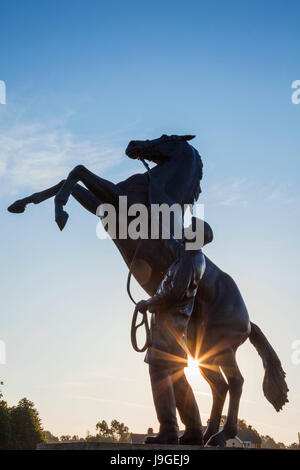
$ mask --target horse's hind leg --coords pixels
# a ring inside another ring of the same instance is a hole
[[[219,431],[220,422],[221,420],[222,412],[228,389],[228,385],[226,381],[225,381],[218,365],[211,364],[207,364],[207,367],[203,366],[200,367],[200,371],[203,376],[211,387],[213,399],[213,403],[211,413],[208,424],[207,428],[204,434],[204,444],[215,434]]]
[[[12,205],[8,207],[8,211],[12,213],[23,213],[25,210],[27,205],[31,203],[38,204],[52,197],[54,197],[64,184],[65,180],[62,180],[57,184],[45,190],[38,192],[34,193],[28,197],[15,201]]]
[[[228,382],[229,394],[229,407],[226,421],[222,430],[210,438],[207,444],[213,446],[218,446],[225,447],[227,439],[234,438],[237,434],[238,430],[237,426],[238,418],[238,412],[242,389],[244,380],[238,368],[235,355],[235,351],[231,348],[223,352],[218,358],[218,363],[221,367],[225,375]]]

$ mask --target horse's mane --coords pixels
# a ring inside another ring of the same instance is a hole
[[[152,181],[158,190],[163,183],[163,182],[167,180],[167,184],[165,188],[166,194],[172,197],[177,191],[177,196],[181,195],[180,201],[175,198],[175,202],[180,202],[181,205],[193,205],[197,200],[201,191],[200,182],[202,178],[202,170],[203,166],[201,158],[197,150],[192,145],[188,144],[189,149],[191,153],[188,155],[178,153],[177,155],[167,161],[158,164],[150,170],[151,181]],[[184,187],[184,193],[180,190]],[[186,173],[187,181],[185,178],[184,173]],[[188,167],[187,174],[186,171],[187,166]]]
[[[203,165],[201,157],[199,153],[195,148],[191,146],[194,153],[196,154],[197,158],[195,158],[196,164],[196,170],[195,168],[196,176],[195,181],[191,188],[191,192],[190,196],[187,201],[184,201],[184,204],[194,204],[197,200],[198,199],[201,192],[201,187],[200,183],[202,179],[203,175]]]

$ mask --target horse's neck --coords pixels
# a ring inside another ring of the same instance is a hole
[[[200,190],[200,182],[202,175],[202,164],[199,156],[194,149],[190,146],[189,151],[184,154],[177,155],[168,161],[158,165],[150,170],[150,179],[154,187],[155,201],[157,203],[177,203],[181,205],[185,204],[189,204],[193,202],[198,198]],[[163,200],[158,200],[160,198]]]

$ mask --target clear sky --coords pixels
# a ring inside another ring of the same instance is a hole
[[[21,216],[6,213],[6,207],[16,199],[56,183],[78,163],[115,182],[141,170],[140,164],[125,157],[124,150],[130,139],[156,138],[163,133],[190,133],[198,135],[193,143],[202,156],[204,164],[203,192],[198,201],[205,204],[206,220],[214,227],[215,239],[206,251],[209,257],[236,280],[246,301],[252,320],[260,326],[279,354],[286,371],[291,401],[279,415],[264,398],[261,387],[263,371],[260,359],[249,342],[240,348],[238,358],[245,382],[240,415],[261,432],[287,443],[295,441],[300,430],[300,366],[291,361],[293,341],[300,339],[299,299],[299,240],[300,106],[291,103],[292,82],[300,78],[299,1],[257,1],[159,1],[29,0],[11,0],[0,5],[0,80],[5,80],[7,89],[6,105],[0,105],[1,288],[1,319],[0,340],[5,341],[7,349],[7,365],[0,365],[0,376],[5,381],[4,396],[12,406],[24,395],[35,402],[45,427],[55,434],[85,434],[99,419],[121,419],[135,432],[145,432],[149,425],[157,429],[146,365],[130,344],[130,326],[132,307],[125,290],[127,269],[111,240],[101,241],[96,237],[96,220],[71,199],[68,205],[69,222],[61,234],[54,221],[53,200],[30,208]],[[195,374],[192,379],[203,421],[209,417],[211,402],[208,385]],[[142,292],[134,286],[135,296],[142,298]]]

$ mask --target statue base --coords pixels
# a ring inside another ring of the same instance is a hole
[[[182,445],[159,445],[120,443],[114,443],[78,441],[71,442],[64,442],[44,444],[40,444],[37,446],[37,450],[69,450],[94,450],[125,451],[145,451],[158,450],[179,451],[204,450],[202,451],[210,450],[214,450],[217,448],[209,447]]]

